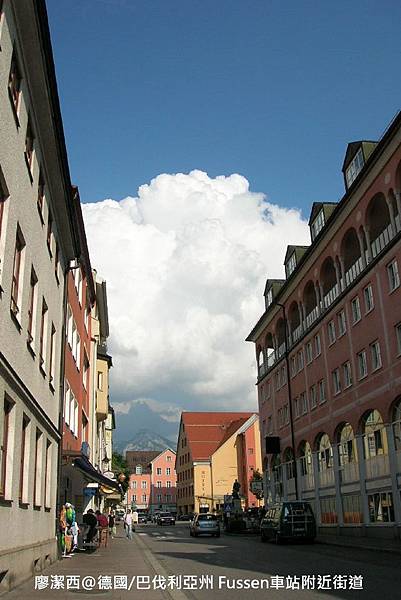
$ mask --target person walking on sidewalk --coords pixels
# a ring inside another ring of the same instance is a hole
[[[114,535],[116,535],[115,516],[114,510],[111,510],[108,516],[109,533],[111,537],[112,539]]]
[[[133,524],[131,511],[132,510],[128,509],[126,515],[125,513],[124,521],[124,525],[126,532],[126,537],[131,540],[132,540],[132,522]]]

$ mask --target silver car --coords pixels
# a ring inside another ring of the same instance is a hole
[[[202,513],[200,514],[195,514],[190,524],[190,535],[193,537],[198,537],[199,535],[206,534],[217,537],[220,537],[220,525],[216,515],[209,513]]]

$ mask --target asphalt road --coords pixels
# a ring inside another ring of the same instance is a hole
[[[320,544],[288,544],[277,546],[272,543],[262,543],[257,535],[227,535],[223,533],[220,538],[204,537],[190,538],[188,523],[177,523],[176,526],[159,526],[148,524],[138,526],[134,535],[156,572],[168,576],[181,575],[181,588],[184,584],[183,575],[197,575],[196,589],[173,590],[170,594],[177,600],[229,600],[268,598],[284,600],[293,600],[298,597],[316,600],[331,598],[357,598],[363,600],[401,600],[401,556]],[[350,576],[362,576],[362,589],[349,589]],[[201,576],[209,576],[209,583],[200,589]],[[303,580],[311,589],[302,589],[302,576],[312,576]],[[319,576],[327,578],[319,583],[327,589],[317,589]],[[268,589],[257,589],[258,585],[269,585]],[[246,580],[257,582],[246,584]],[[247,584],[255,587],[246,589]],[[238,585],[242,585],[244,589],[238,589]]]

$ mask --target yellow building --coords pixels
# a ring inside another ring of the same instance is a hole
[[[249,412],[203,412],[184,412],[181,417],[176,460],[177,482],[177,514],[218,510],[222,507],[225,495],[231,494],[234,483],[237,479],[241,486],[240,493],[244,507],[258,506],[258,501],[249,488],[249,482],[255,469],[261,471],[261,456],[259,422],[258,414]]]

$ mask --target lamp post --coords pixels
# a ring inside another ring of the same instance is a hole
[[[292,401],[291,382],[290,375],[290,371],[288,351],[288,323],[286,315],[285,307],[286,306],[278,302],[274,303],[281,308],[283,313],[283,317],[285,326],[285,355],[287,378],[288,394],[289,412],[290,424],[291,442],[293,453],[294,483],[295,481],[295,495],[297,500],[299,499],[298,488],[298,481],[296,460],[295,453],[295,444],[294,425],[293,420]]]

